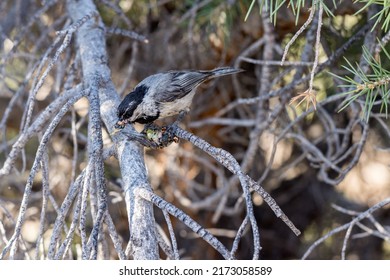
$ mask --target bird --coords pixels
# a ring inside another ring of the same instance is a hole
[[[127,123],[132,123],[151,124],[156,120],[188,112],[197,88],[201,84],[206,81],[217,77],[239,73],[244,70],[230,67],[222,67],[211,70],[185,70],[171,71],[155,74],[147,77],[143,80],[122,100],[117,109],[117,115],[118,119],[114,127],[116,131],[123,129]]]

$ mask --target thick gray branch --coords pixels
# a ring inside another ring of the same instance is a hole
[[[105,43],[105,28],[94,4],[91,0],[80,1],[68,0],[67,5],[68,12],[73,21],[75,22],[87,14],[94,14],[96,16],[81,26],[77,33],[77,44],[79,49],[83,70],[84,82],[86,86],[90,87],[92,91],[97,91],[100,103],[100,115],[108,131],[111,133],[116,120],[116,109],[120,101],[111,79],[111,73],[107,64],[108,62]],[[151,203],[135,197],[133,193],[137,187],[143,187],[150,188],[147,178],[146,171],[143,159],[143,151],[138,145],[133,142],[129,142],[124,135],[120,134],[112,138],[117,148],[117,153],[121,170],[130,226],[130,242],[132,242],[133,256],[134,259],[158,259],[158,248],[157,240],[155,236],[155,230],[153,210]]]

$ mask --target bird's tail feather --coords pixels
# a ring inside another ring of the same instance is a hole
[[[245,71],[242,69],[235,68],[229,67],[220,67],[222,68],[217,68],[210,71],[214,77],[217,76],[221,76],[233,74]]]

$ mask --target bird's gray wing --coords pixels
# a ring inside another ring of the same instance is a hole
[[[179,72],[171,72],[165,73],[171,75],[170,83],[169,81],[163,90],[158,94],[157,101],[160,102],[171,102],[175,100],[183,97],[190,93],[194,88],[204,81],[209,77],[213,75],[213,73],[208,71],[183,71]]]

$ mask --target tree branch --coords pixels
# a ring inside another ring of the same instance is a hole
[[[73,21],[75,22],[87,14],[95,14],[95,17],[80,27],[77,32],[77,43],[80,53],[80,57],[82,65],[84,84],[90,87],[94,95],[94,101],[100,109],[100,115],[109,133],[111,133],[117,118],[116,113],[116,109],[120,101],[110,77],[111,73],[107,64],[108,60],[106,51],[104,25],[92,0],[81,1],[67,0],[67,6],[68,12]],[[146,188],[151,189],[147,180],[146,171],[143,158],[143,150],[138,144],[128,141],[123,134],[119,134],[112,138],[116,147],[122,176],[130,230],[130,240],[133,250],[132,254],[134,259],[158,259],[157,241],[155,237],[155,231],[154,218],[152,204],[142,199],[135,197],[133,193],[136,188]],[[98,180],[98,191],[101,196],[105,193],[103,180]],[[101,219],[105,208],[101,204],[98,218]],[[100,133],[94,136],[93,141],[101,141]],[[96,127],[94,131],[89,131],[90,133],[97,132],[101,129]],[[102,170],[99,170],[97,176],[102,176]],[[94,152],[101,153],[98,146]],[[99,230],[96,227],[94,234]],[[94,113],[96,117],[98,113]],[[95,124],[97,125],[97,118]]]

